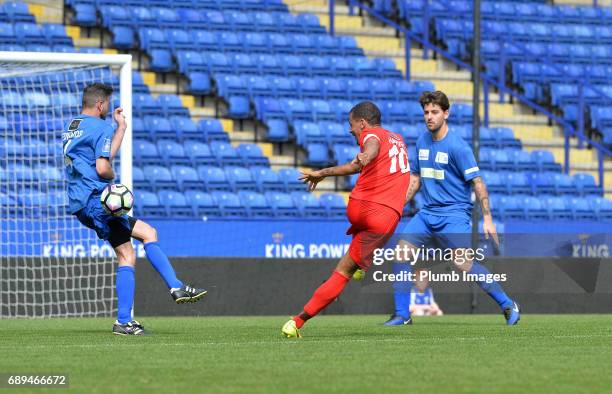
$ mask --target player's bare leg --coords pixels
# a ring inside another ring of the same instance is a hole
[[[390,326],[411,325],[413,322],[410,311],[410,299],[411,283],[408,281],[395,281],[393,284],[395,310],[393,314],[383,325]],[[405,240],[399,240],[396,248],[397,254],[395,258],[396,261],[393,265],[393,270],[396,275],[405,272],[410,273],[412,266],[415,262],[410,261],[411,257],[415,255],[412,251],[418,249],[412,244]]]
[[[507,296],[500,284],[491,277],[491,274],[486,267],[476,262],[466,253],[467,249],[458,248],[453,250],[453,263],[457,269],[471,275],[477,275],[476,283],[492,298],[494,299],[501,309],[508,325],[516,325],[520,319],[520,308],[518,304]]]
[[[280,332],[286,337],[300,337],[299,329],[304,325],[306,321],[315,316],[324,309],[339,296],[352,276],[359,267],[347,252],[340,260],[329,279],[319,286],[311,298],[304,307],[302,312],[294,317],[285,324]]]
[[[164,281],[176,303],[196,302],[202,298],[207,292],[205,289],[199,288],[184,284],[178,279],[174,270],[168,258],[159,245],[157,232],[155,228],[142,220],[137,220],[132,231],[132,237],[142,242],[148,259]]]
[[[136,258],[134,249],[131,242],[126,242],[114,248],[118,261],[116,288],[118,303],[118,318],[113,327],[113,333],[117,335],[146,335],[147,333],[142,325],[132,318],[132,309],[134,300],[135,280],[135,268]]]

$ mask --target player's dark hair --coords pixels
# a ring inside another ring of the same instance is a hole
[[[98,101],[104,101],[111,96],[114,90],[113,90],[112,86],[106,84],[100,83],[96,83],[86,86],[83,92],[82,104],[83,108],[91,108],[95,106]]]
[[[420,95],[419,101],[423,109],[427,104],[438,105],[443,111],[447,111],[450,107],[450,103],[448,97],[441,91],[435,91],[433,92],[429,91],[425,91]]]
[[[363,101],[354,106],[349,112],[349,116],[356,120],[360,119],[364,119],[369,125],[373,126],[381,124],[381,113],[378,107],[373,103],[369,101]]]

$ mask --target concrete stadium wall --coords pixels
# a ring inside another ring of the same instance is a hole
[[[146,260],[139,260],[137,267],[137,279],[135,308],[139,316],[154,315],[180,315],[193,316],[216,315],[288,315],[297,313],[318,285],[328,277],[337,260],[287,259],[210,259],[173,258],[173,262],[180,278],[189,283],[200,285],[208,289],[209,293],[204,300],[195,304],[177,305],[172,301],[162,281]],[[519,302],[525,313],[612,313],[612,259],[494,259],[485,263],[493,273],[506,273],[507,281],[503,285],[508,294]],[[363,282],[351,281],[342,295],[324,312],[330,314],[391,314],[393,310],[392,285],[388,282],[384,283],[372,281],[373,268]],[[499,313],[497,306],[477,285],[463,282],[436,282],[431,284],[437,301],[446,313]],[[446,263],[428,266],[435,273],[449,273],[453,271]],[[391,268],[383,266],[374,268],[388,273]]]

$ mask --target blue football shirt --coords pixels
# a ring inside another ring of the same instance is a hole
[[[417,157],[410,172],[419,174],[421,178],[421,190],[424,202],[421,212],[441,216],[470,217],[472,206],[470,180],[481,175],[471,147],[458,135],[450,129],[441,141],[434,141],[429,131],[420,136],[416,144]]]
[[[432,290],[428,286],[421,294],[417,289],[413,287],[410,294],[410,305],[430,305],[435,302]]]
[[[90,196],[95,193],[102,191],[105,186],[109,184],[110,180],[99,177],[96,171],[96,160],[101,157],[109,158],[111,151],[111,143],[114,132],[113,127],[104,120],[86,115],[81,114],[73,119],[66,125],[62,134],[63,149],[65,164],[65,170],[68,182],[69,211],[75,213],[85,207]]]

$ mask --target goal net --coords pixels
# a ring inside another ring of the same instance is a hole
[[[69,213],[62,147],[62,130],[65,123],[81,111],[82,90],[86,85],[96,82],[112,84],[115,89],[111,107],[121,105],[128,122],[128,127],[120,155],[115,161],[114,166],[121,164],[121,182],[131,188],[131,55],[116,55],[0,52],[0,318],[27,317],[109,316],[116,310],[114,287],[114,253],[108,245],[98,240],[95,232],[84,227]]]

